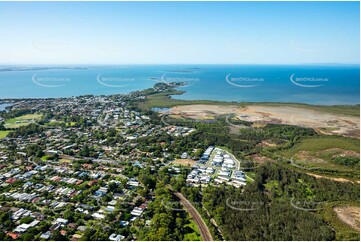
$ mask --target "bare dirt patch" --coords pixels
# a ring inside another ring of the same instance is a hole
[[[267,140],[263,140],[261,143],[257,144],[257,147],[276,147],[277,145],[277,144],[272,142],[272,141]]]
[[[252,126],[254,128],[262,128],[266,126],[266,123],[262,123],[256,122],[258,123],[253,123]]]
[[[336,212],[337,216],[340,220],[354,229],[358,231],[360,231],[360,208],[358,207],[335,207],[333,210]]]
[[[267,157],[259,155],[253,155],[251,156],[253,161],[254,161],[258,164],[263,164],[267,162],[273,162],[275,161]]]
[[[205,117],[209,118],[211,117],[213,118],[219,115],[229,114],[236,113],[240,113],[241,109],[243,109],[239,106],[233,105],[210,105],[197,104],[193,105],[185,105],[172,107],[168,112],[172,114],[179,115],[190,118],[199,119],[204,119]]]
[[[355,116],[349,116],[340,114],[336,114],[302,108],[291,107],[287,106],[273,106],[251,105],[244,107],[236,105],[204,105],[193,105],[175,106],[168,111],[172,114],[181,115],[181,116],[196,119],[203,119],[218,116],[216,115],[235,114],[238,119],[256,123],[276,123],[294,125],[312,128],[324,134],[333,134],[359,138],[360,122],[360,118]]]
[[[309,152],[307,151],[300,151],[295,155],[295,159],[298,161],[303,161],[317,163],[325,163],[326,161],[322,159],[318,158],[317,158]]]
[[[334,157],[350,157],[348,156],[355,157],[360,157],[360,154],[358,152],[351,150],[346,150],[338,148],[333,148],[331,149],[325,150],[324,153],[334,154],[331,156]]]
[[[196,161],[195,161],[191,159],[176,159],[171,163],[176,164],[187,166],[191,166],[195,165]]]
[[[320,178],[328,179],[331,180],[339,182],[349,182],[354,183],[353,181],[343,178],[337,178],[331,177],[320,175],[319,175],[312,173],[306,173],[309,175],[319,179]]]

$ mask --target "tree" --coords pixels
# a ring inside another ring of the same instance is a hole
[[[28,217],[24,217],[19,221],[21,225],[23,223],[28,224],[34,221],[34,218],[29,216]]]
[[[71,210],[66,210],[64,213],[64,219],[70,220],[69,221],[69,222],[73,222],[74,220],[75,213]]]
[[[67,240],[66,237],[61,234],[59,230],[56,230],[52,232],[52,234],[51,239],[57,241],[63,241]]]

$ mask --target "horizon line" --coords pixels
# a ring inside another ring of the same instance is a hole
[[[19,64],[6,64],[0,63],[0,66],[67,66],[71,65],[88,66],[98,66],[131,65],[360,65],[360,63],[103,63],[105,64],[97,63],[99,64],[91,63],[66,63],[36,64],[23,63]]]

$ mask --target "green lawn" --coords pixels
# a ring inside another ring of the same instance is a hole
[[[0,131],[0,139],[4,138],[12,131]]]
[[[18,127],[29,125],[30,123],[40,119],[43,116],[40,114],[27,114],[18,117],[9,119],[5,121],[5,125],[4,123],[5,128],[13,129],[14,128],[20,128]]]
[[[53,120],[51,120],[47,123],[44,124],[47,126],[53,126],[54,127],[59,126],[64,122]]]
[[[45,123],[46,126],[50,126],[55,127],[60,126],[65,123],[64,121],[52,120],[51,120],[47,123]],[[78,123],[75,122],[72,122],[68,123],[68,121],[65,126],[74,126]]]
[[[45,155],[41,157],[42,162],[43,161],[46,161],[50,158],[52,157],[48,155]]]

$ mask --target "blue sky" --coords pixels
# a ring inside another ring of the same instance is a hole
[[[87,2],[37,2],[33,3],[19,2],[0,2],[0,64],[174,64],[293,64],[316,63],[359,63],[360,49],[359,2],[353,2]]]

